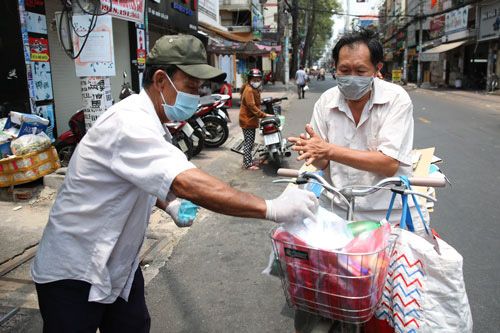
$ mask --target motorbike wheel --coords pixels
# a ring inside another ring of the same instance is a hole
[[[228,138],[229,134],[229,130],[226,121],[218,117],[214,116],[207,116],[202,119],[205,124],[204,128],[206,132],[205,142],[205,146],[213,148],[218,147],[225,143]]]
[[[272,157],[270,163],[271,161],[272,166],[276,168],[280,168],[282,164],[282,154],[281,156],[279,152],[274,152],[273,154],[272,152]]]
[[[193,156],[193,143],[192,141],[184,132],[180,131],[173,136],[173,141],[172,143],[183,152],[186,156],[189,161]]]
[[[203,149],[205,144],[205,136],[202,129],[198,128],[197,130],[196,128],[193,134],[193,150],[192,155],[195,156],[199,154]]]
[[[60,141],[55,143],[55,147],[57,151],[60,161],[61,167],[67,167],[72,156],[76,148],[76,145],[63,142]]]

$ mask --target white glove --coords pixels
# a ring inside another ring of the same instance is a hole
[[[286,223],[301,222],[306,218],[310,218],[314,220],[314,218],[319,206],[318,200],[312,192],[296,188],[287,188],[278,198],[271,200],[266,200],[267,209],[266,214],[266,219],[280,223]]]
[[[169,202],[165,210],[171,217],[175,223],[179,227],[190,227],[193,223],[196,218],[199,207],[186,200],[177,198]]]

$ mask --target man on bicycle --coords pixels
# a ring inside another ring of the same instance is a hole
[[[306,125],[306,133],[288,140],[294,143],[293,150],[299,152],[298,160],[304,160],[320,169],[328,169],[333,185],[339,188],[351,185],[373,185],[384,178],[394,176],[411,176],[412,170],[413,122],[413,107],[410,97],[402,87],[379,79],[377,75],[382,66],[383,56],[383,48],[373,32],[365,30],[343,36],[333,49],[332,56],[337,72],[337,86],[324,92],[315,104],[311,124]],[[385,216],[390,200],[391,193],[387,191],[379,191],[371,195],[356,200],[355,220],[382,220]],[[308,332],[317,322],[319,318],[299,312],[296,317],[296,329],[300,332]],[[401,215],[397,211],[401,209],[401,200],[394,205],[396,211],[392,215],[390,223],[398,223]],[[345,216],[345,208],[339,203],[333,209],[339,216]],[[413,206],[411,211],[414,221],[419,216]],[[423,229],[422,223],[416,223],[417,231]]]

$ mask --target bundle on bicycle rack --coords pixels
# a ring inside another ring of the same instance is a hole
[[[274,252],[279,261],[280,275],[286,298],[290,306],[328,318],[354,323],[362,323],[370,320],[381,298],[390,259],[390,251],[396,237],[391,234],[389,223],[383,223],[380,227],[374,230],[365,231],[356,236],[340,249],[323,249],[315,247],[280,226],[271,231]]]

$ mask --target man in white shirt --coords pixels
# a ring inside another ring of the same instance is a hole
[[[70,162],[67,175],[53,206],[32,267],[32,275],[36,285],[41,315],[44,321],[44,332],[117,332],[149,332],[150,322],[144,295],[144,282],[140,268],[138,254],[143,242],[153,204],[168,211],[177,222],[185,223],[177,212],[182,198],[219,213],[243,217],[264,218],[278,222],[297,221],[315,213],[317,202],[307,191],[285,191],[278,199],[266,200],[237,190],[198,169],[186,159],[183,153],[171,144],[162,123],[187,119],[196,111],[199,102],[198,89],[204,80],[224,80],[225,73],[206,64],[206,52],[201,42],[192,35],[164,36],[157,41],[148,56],[144,78],[144,90],[117,103],[99,117],[78,146]]]
[[[397,85],[378,79],[377,74],[382,67],[383,55],[383,47],[372,32],[364,30],[343,36],[334,48],[332,54],[337,73],[337,86],[326,91],[315,104],[311,124],[306,126],[306,134],[288,140],[294,143],[293,149],[299,152],[299,160],[304,160],[320,169],[329,169],[332,184],[339,188],[351,185],[373,185],[383,178],[395,176],[411,176],[412,170],[411,154],[413,143],[413,106],[410,98],[404,89]],[[391,195],[391,191],[379,191],[374,194],[356,199],[354,220],[380,220],[384,218],[389,205]],[[310,332],[311,317],[299,312],[296,317],[296,328],[298,332]],[[401,217],[401,199],[398,200],[392,213],[390,222],[397,223]],[[424,230],[416,209],[412,207],[411,212],[417,230]],[[342,217],[346,216],[346,206],[334,205],[335,212]],[[424,212],[427,222],[429,216]]]

